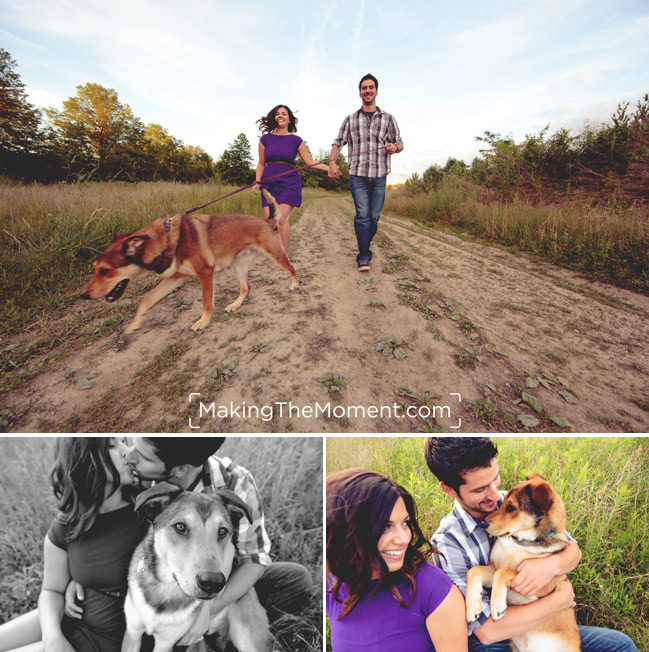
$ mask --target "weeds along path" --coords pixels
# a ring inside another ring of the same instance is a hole
[[[32,358],[17,389],[3,395],[3,414],[9,429],[17,431],[138,432],[421,432],[443,430],[453,433],[480,432],[649,432],[649,298],[607,286],[590,283],[567,271],[385,215],[375,242],[372,270],[366,274],[356,272],[352,202],[346,197],[309,200],[293,230],[291,257],[302,285],[290,294],[288,275],[264,260],[251,269],[252,293],[234,316],[218,312],[239,293],[233,269],[215,274],[216,315],[205,333],[191,333],[190,327],[200,313],[200,285],[192,280],[152,309],[142,332],[124,339],[120,328],[131,319],[142,293],[153,285],[153,279],[130,287],[126,298],[112,305],[74,300],[64,321],[48,327],[62,334],[48,350]],[[35,331],[8,344],[19,349]]]

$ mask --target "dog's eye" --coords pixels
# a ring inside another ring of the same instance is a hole
[[[180,534],[185,534],[187,531],[187,527],[184,523],[180,522],[175,524],[174,523],[173,528]]]
[[[510,513],[511,512],[516,511],[516,509],[512,504],[508,504],[506,508],[506,512]]]
[[[108,274],[109,270],[108,268],[101,268],[99,271],[100,276],[104,276]]]
[[[223,537],[227,536],[229,532],[227,528],[225,527],[220,527],[218,531],[218,535],[219,537]]]

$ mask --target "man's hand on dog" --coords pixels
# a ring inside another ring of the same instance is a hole
[[[558,574],[552,555],[542,558],[524,560],[516,569],[518,574],[510,584],[511,589],[527,597],[534,596],[544,587]]]
[[[74,619],[81,619],[83,615],[83,607],[81,604],[85,598],[85,592],[84,587],[73,580],[71,580],[66,588],[65,597],[65,604],[64,611],[67,616]]]
[[[558,583],[552,595],[557,596],[557,600],[563,601],[563,605],[558,608],[561,610],[576,607],[575,594],[570,582],[566,577],[566,579]]]

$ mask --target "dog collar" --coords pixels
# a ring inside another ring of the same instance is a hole
[[[550,545],[550,542],[546,540],[557,535],[557,532],[553,531],[547,535],[539,538],[535,540],[524,540],[512,535],[512,539],[518,544],[522,546],[546,545]]]
[[[167,254],[167,248],[169,244],[169,236],[171,224],[171,220],[167,217],[163,222],[165,234],[165,245],[161,253],[149,264],[140,263],[146,268],[156,273],[161,274],[171,265],[171,259]]]

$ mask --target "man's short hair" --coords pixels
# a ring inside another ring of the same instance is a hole
[[[180,437],[176,438],[160,437],[148,438],[144,439],[156,449],[156,454],[165,465],[167,471],[177,466],[188,464],[194,466],[200,466],[221,447],[226,437]]]
[[[442,482],[458,493],[460,486],[465,483],[465,473],[475,469],[488,467],[493,459],[497,456],[497,448],[489,437],[427,437],[425,444],[425,458],[430,471]]]
[[[374,76],[370,74],[367,74],[360,80],[359,85],[359,90],[360,92],[363,82],[367,80],[371,80],[374,82],[376,90],[378,91],[379,85],[378,81]]]

